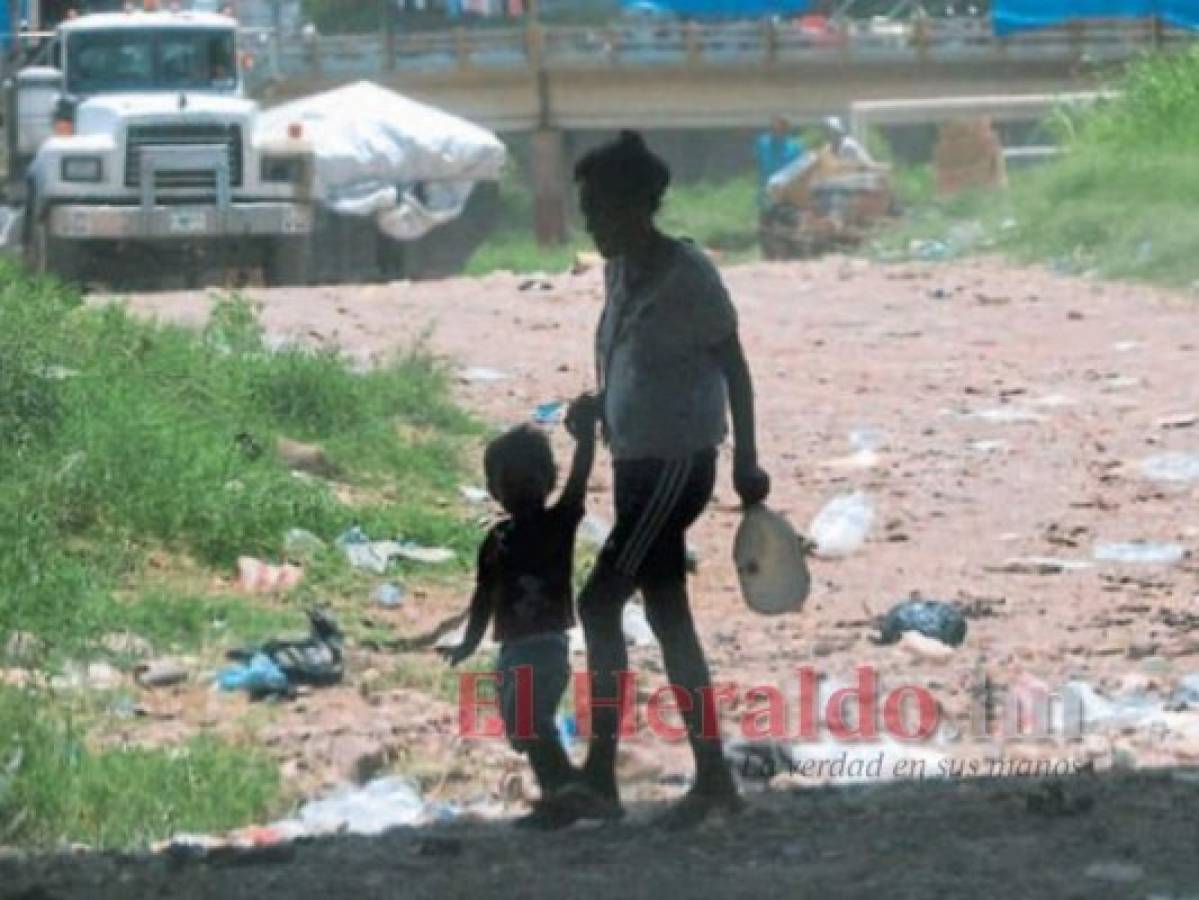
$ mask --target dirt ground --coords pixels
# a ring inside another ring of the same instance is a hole
[[[1190,775],[1133,771],[1199,764],[1199,713],[1157,704],[1152,728],[1109,717],[1076,739],[1036,741],[972,724],[982,680],[1019,695],[1082,681],[1112,702],[1157,702],[1199,670],[1199,481],[1152,481],[1141,462],[1160,453],[1199,453],[1199,306],[1193,297],[1019,269],[995,260],[886,266],[835,257],[812,263],[740,266],[726,270],[757,389],[761,456],[775,483],[770,503],[800,529],[837,493],[865,490],[877,507],[866,546],[844,560],[813,559],[813,595],[801,616],[763,619],[742,605],[730,556],[738,516],[725,455],[716,502],[692,534],[701,558],[692,596],[716,678],[739,686],[776,685],[793,698],[797,666],[812,666],[833,686],[852,683],[856,667],[872,666],[884,689],[921,684],[935,697],[943,719],[957,725],[918,747],[881,745],[889,775],[900,760],[1008,765],[1003,773],[1086,771],[1064,783],[1087,802],[1027,800],[1040,789],[1027,779],[925,781],[828,790],[826,773],[777,776],[744,819],[710,828],[680,857],[663,836],[638,824],[554,836],[532,850],[498,825],[458,824],[371,841],[347,840],[300,848],[286,865],[166,867],[163,861],[26,860],[0,863],[1,882],[26,897],[243,896],[601,896],[617,885],[626,896],[861,896],[1178,897],[1199,895],[1193,852],[1195,783]],[[528,420],[538,403],[567,398],[592,386],[591,340],[602,301],[600,273],[251,292],[273,337],[340,346],[364,363],[423,340],[460,370],[461,401],[498,427]],[[402,696],[368,704],[347,688],[331,739],[343,740],[366,720],[401,744],[420,739],[430,752],[458,753],[452,708]],[[970,618],[968,639],[948,657],[873,643],[873,618],[913,594],[960,603]],[[677,794],[688,769],[685,749],[642,733],[624,767],[631,801],[657,801]],[[1181,545],[1189,555],[1174,566],[1093,561],[1094,544],[1145,540]],[[132,309],[181,323],[202,323],[210,301],[203,293],[130,297]],[[318,728],[331,700],[314,697],[276,725],[282,732]],[[436,597],[419,620],[396,618],[394,627],[416,631],[459,608],[458,598]],[[495,770],[476,765],[461,776],[471,791],[496,797]],[[611,515],[605,458],[594,478],[591,512]],[[644,694],[662,681],[654,650],[640,650]],[[808,754],[829,759],[844,750],[825,741]],[[553,441],[564,462],[570,443],[559,427]],[[501,371],[503,380],[478,380],[478,368]],[[734,738],[737,709],[725,721]]]

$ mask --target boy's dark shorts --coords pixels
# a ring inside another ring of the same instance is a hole
[[[614,484],[616,521],[601,554],[602,563],[641,586],[677,583],[686,579],[686,531],[696,521],[711,499],[715,487],[717,451],[713,448],[679,460],[617,460],[614,465]]]
[[[559,739],[554,715],[570,680],[569,640],[565,634],[556,632],[518,638],[501,644],[497,668],[500,675],[499,698],[501,712],[509,742],[519,752],[525,752],[534,741]],[[516,669],[527,666],[531,671],[531,696],[522,722],[518,675]],[[518,729],[522,723],[527,727],[523,736]]]

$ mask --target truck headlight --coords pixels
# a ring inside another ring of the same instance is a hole
[[[263,156],[261,160],[261,178],[263,182],[275,183],[298,184],[304,179],[308,161],[302,156]]]
[[[75,157],[63,157],[61,164],[61,176],[63,181],[74,182],[101,182],[103,175],[102,158],[91,156],[77,156]]]

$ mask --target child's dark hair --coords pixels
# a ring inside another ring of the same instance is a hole
[[[484,470],[489,483],[506,483],[521,486],[522,490],[541,490],[541,496],[535,499],[543,500],[554,488],[557,473],[549,440],[542,431],[529,425],[523,425],[511,429],[493,440],[487,445],[484,455]]]
[[[640,134],[633,131],[623,130],[617,139],[602,145],[586,153],[575,166],[574,175],[576,183],[588,185],[599,194],[614,203],[643,209],[652,215],[657,212],[671,179],[670,169],[663,160],[649,150]]]

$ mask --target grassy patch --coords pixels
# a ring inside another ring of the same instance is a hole
[[[258,820],[278,810],[281,783],[275,764],[251,749],[227,747],[203,738],[173,750],[92,750],[71,718],[51,712],[41,696],[0,688],[0,843],[48,848],[69,841],[102,848],[138,847],[180,831],[213,832]]]
[[[1011,175],[1007,192],[969,195],[923,206],[910,225],[883,244],[883,249],[898,254],[911,249],[933,258],[981,248],[998,248],[1025,262],[1048,262],[1062,272],[1090,272],[1104,277],[1127,278],[1187,286],[1199,279],[1199,258],[1193,253],[1193,235],[1199,232],[1199,212],[1190,200],[1199,188],[1199,176],[1192,162],[1199,147],[1199,122],[1193,112],[1199,105],[1199,49],[1178,54],[1153,56],[1131,66],[1120,85],[1121,97],[1088,112],[1056,115],[1051,124],[1066,151],[1059,160]]]

